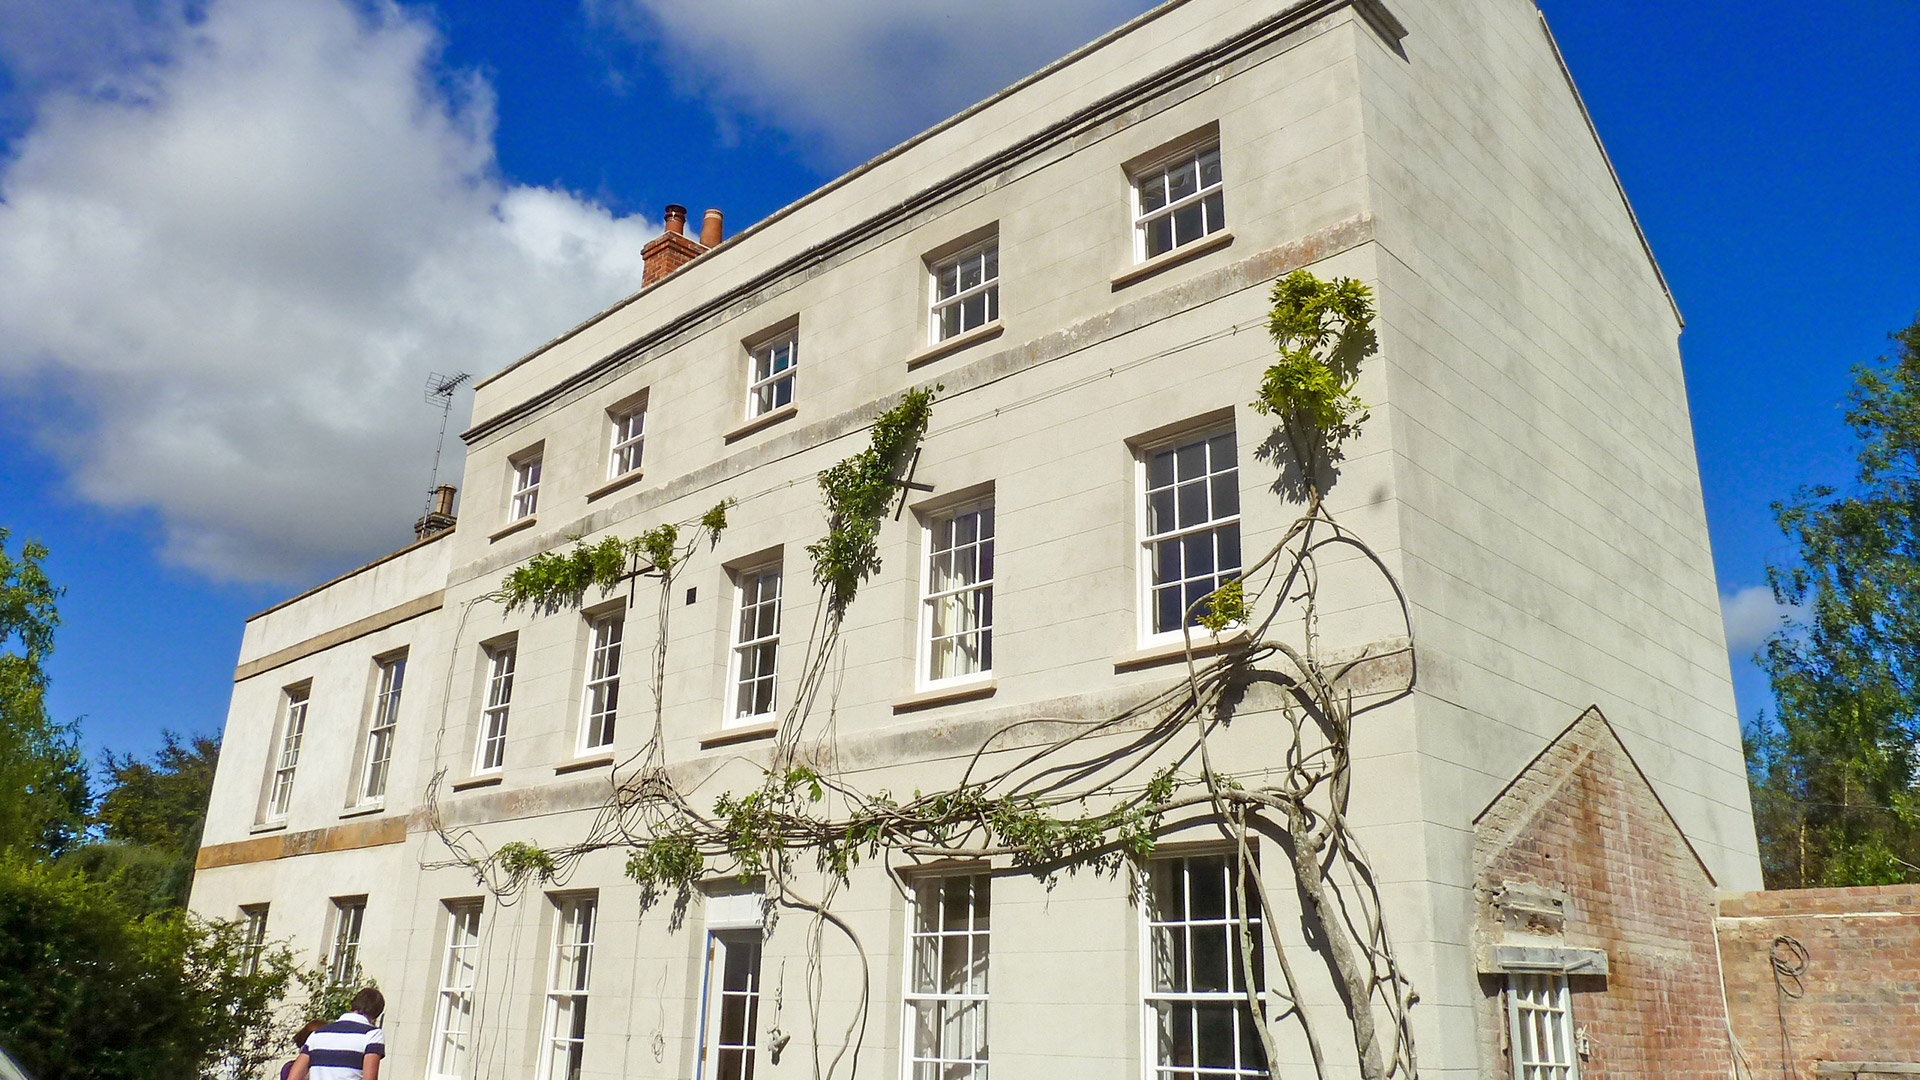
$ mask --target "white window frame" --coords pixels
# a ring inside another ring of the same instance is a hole
[[[1135,170],[1129,175],[1133,221],[1133,245],[1136,264],[1171,253],[1225,229],[1224,198],[1224,169],[1220,162],[1220,142],[1214,139],[1188,146],[1157,159],[1153,163]],[[1175,240],[1176,234],[1170,225],[1169,245],[1164,251],[1148,254],[1148,230],[1163,218],[1171,222],[1174,215],[1191,206],[1200,206],[1202,216],[1202,232],[1182,243]],[[1190,163],[1195,169],[1195,191],[1150,210],[1144,209],[1143,189],[1157,183],[1165,196],[1169,175]],[[1221,179],[1209,185],[1200,182],[1205,160],[1210,154],[1221,171]],[[1218,220],[1213,220],[1206,203],[1215,196],[1219,196]]]
[[[477,1039],[477,1000],[479,949],[479,929],[483,904],[478,900],[446,902],[447,928],[444,939],[432,1037],[429,1075],[437,1080],[459,1080],[467,1074],[462,1069],[471,1059]],[[458,1043],[450,1063],[448,1050],[455,1040],[465,1040]],[[456,1031],[453,1024],[464,1018],[465,1026]]]
[[[249,976],[258,973],[266,945],[270,904],[262,903],[241,906],[240,911],[244,926],[243,958],[242,971]]]
[[[517,641],[510,641],[483,649],[487,668],[483,692],[481,718],[477,734],[473,771],[475,775],[495,773],[503,770],[512,691],[517,660]]]
[[[588,618],[588,651],[582,713],[577,745],[578,755],[609,748],[613,745],[618,715],[618,701],[621,677],[621,655],[624,639],[624,610],[618,609]]]
[[[588,1009],[593,951],[598,923],[597,894],[579,894],[554,897],[553,949],[550,961],[541,1050],[540,1080],[577,1080],[584,1058],[586,1017]],[[563,1055],[570,1059],[571,1067],[562,1072],[557,1066]]]
[[[950,507],[921,513],[922,555],[920,562],[920,597],[917,638],[916,685],[920,690],[938,686],[955,686],[993,678],[993,606],[997,548],[993,497],[987,497]],[[938,651],[935,640],[935,610],[942,605],[982,594],[987,617],[975,628],[941,635],[959,648],[958,640],[972,634],[977,637],[980,667],[975,671],[936,677],[933,672]],[[975,567],[986,564],[985,576],[971,583],[934,591],[934,563],[941,554],[954,554],[957,544],[938,549],[940,529],[972,514],[984,517],[975,540],[964,548],[976,558]]]
[[[1238,936],[1232,912],[1237,901],[1233,878],[1239,863],[1232,852],[1199,851],[1152,858],[1149,862],[1147,888],[1141,908],[1141,937],[1142,1062],[1145,1080],[1163,1080],[1184,1074],[1198,1073],[1207,1080],[1253,1080],[1271,1075],[1259,1062],[1249,1063],[1242,1058],[1244,1047],[1261,1043],[1255,1031],[1248,1040],[1241,1031],[1242,1025],[1264,1023],[1266,1018],[1247,1008],[1242,970],[1235,947]],[[1229,1067],[1199,1065],[1198,1015],[1188,1033],[1194,1062],[1186,1065],[1161,1064],[1156,1004],[1233,1005],[1235,1064]],[[1228,988],[1224,991],[1193,992],[1193,929],[1207,930],[1224,926]],[[1159,990],[1155,985],[1155,933],[1163,929],[1176,929],[1187,935],[1184,975],[1189,991]],[[1192,863],[1221,863],[1202,871],[1223,874],[1225,919],[1192,918]],[[1163,918],[1158,909],[1158,883],[1154,876],[1171,864],[1183,864],[1183,902],[1187,910],[1184,918]],[[1246,894],[1252,913],[1248,921],[1256,948],[1263,952],[1255,973],[1265,982],[1264,935],[1257,891],[1249,881]],[[1257,988],[1263,1014],[1268,1011],[1265,985]],[[1259,872],[1256,864],[1249,862],[1246,872],[1251,875]]]
[[[755,1072],[760,1030],[759,1016],[762,993],[763,929],[760,925],[711,925],[707,927],[700,1013],[698,1080],[749,1080]],[[743,1026],[743,1042],[721,1043],[726,998],[744,998],[746,1011]],[[749,950],[747,987],[730,989],[724,983],[729,955],[736,949]],[[722,1072],[717,1060],[722,1050],[742,1050],[746,1066],[735,1075]]]
[[[784,571],[782,562],[777,560],[758,564],[734,572],[734,598],[727,686],[728,690],[722,727],[736,727],[770,722],[779,714],[779,665],[781,626],[784,615]],[[741,710],[741,690],[747,678],[744,661],[750,651],[756,653],[763,648],[770,648],[773,659],[772,671],[763,673],[756,668],[750,681],[767,683],[767,710],[748,713]],[[750,585],[758,587],[770,574],[774,579],[774,594],[770,599],[758,593],[753,605],[757,611],[771,604],[773,629],[770,634],[756,632],[756,636],[747,639],[745,626],[748,604],[747,590]]]
[[[512,491],[509,503],[508,523],[512,523],[534,517],[537,512],[539,490],[543,465],[544,450],[540,448],[529,451],[511,460],[512,478]]]
[[[278,745],[275,749],[264,818],[268,822],[283,821],[289,816],[292,793],[304,739],[304,731],[311,698],[311,684],[307,683],[285,688],[282,693],[282,707],[283,717]]]
[[[328,938],[330,946],[327,962],[329,985],[344,986],[357,980],[360,969],[358,958],[364,931],[364,922],[367,900],[366,896],[332,897],[331,926]]]
[[[935,1074],[949,1080],[986,1080],[988,1075],[989,1021],[989,977],[991,965],[991,875],[982,867],[958,872],[923,875],[912,880],[913,896],[907,907],[902,1029],[903,1075],[911,1080],[922,1075],[921,1066],[931,1066]],[[938,985],[951,973],[942,954],[950,947],[958,947],[965,957],[964,990],[925,989],[918,978],[926,969],[922,952],[930,947],[933,954],[932,982]],[[947,923],[949,889],[965,889],[966,925],[954,929]],[[957,1016],[962,1024],[974,1023],[972,1053],[964,1055],[964,1040],[957,1046],[948,1041],[950,1015]],[[921,1008],[932,1008],[939,1021],[934,1038],[937,1045],[928,1048],[919,1041],[920,1028],[917,1022]],[[930,900],[934,908],[934,929],[928,930],[922,917]]]
[[[999,320],[999,264],[998,235],[929,264],[929,321],[928,344],[936,344]],[[979,261],[982,279],[972,287],[959,288],[959,268],[971,261]],[[983,297],[981,321],[971,326],[965,325],[965,304],[977,297]],[[951,296],[941,297],[942,276],[949,268],[956,272],[956,291]],[[960,311],[960,325],[951,333],[944,333],[943,314],[950,309]],[[990,256],[993,264],[991,277],[986,274],[986,261]]]
[[[1510,1050],[1515,1080],[1579,1080],[1577,1033],[1573,1023],[1569,979],[1564,972],[1509,972],[1507,989]]]
[[[1237,431],[1231,423],[1200,427],[1138,447],[1135,455],[1137,540],[1136,545],[1140,644],[1148,646],[1184,640],[1182,626],[1164,630],[1157,628],[1158,603],[1156,545],[1201,533],[1216,534],[1230,526],[1234,532],[1237,563],[1228,576],[1220,572],[1218,540],[1214,545],[1213,588],[1240,577],[1246,560],[1241,546],[1240,451]],[[1206,445],[1208,517],[1202,524],[1183,527],[1177,524],[1179,484],[1177,450],[1197,444]],[[1214,517],[1214,478],[1225,473],[1214,469],[1212,441],[1223,435],[1233,436],[1235,453],[1232,486],[1234,512]],[[1174,492],[1176,525],[1170,529],[1153,533],[1152,495],[1163,490]],[[1175,453],[1173,482],[1165,488],[1149,488],[1152,457],[1163,452]],[[1183,619],[1188,602],[1183,587],[1181,599]],[[1201,580],[1183,575],[1181,582]],[[1205,629],[1197,629],[1196,634],[1205,635]]]
[[[407,656],[403,653],[376,662],[379,679],[365,745],[365,758],[357,802],[362,807],[383,804],[386,796],[397,728],[397,720],[403,693]]]
[[[642,466],[648,403],[644,397],[635,403],[610,411],[611,439],[608,461],[607,480],[614,480],[639,470]]]
[[[798,357],[798,328],[794,327],[754,345],[749,350],[746,414],[749,420],[768,414],[793,403],[796,398]],[[787,365],[776,370],[773,365],[784,349]],[[781,383],[785,383],[786,400],[780,400]]]

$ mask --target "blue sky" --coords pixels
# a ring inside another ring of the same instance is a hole
[[[91,750],[150,751],[163,729],[218,731],[245,615],[403,541],[430,464],[437,417],[419,395],[427,371],[490,370],[633,288],[638,250],[667,202],[721,207],[736,231],[862,159],[1144,9],[1146,0],[980,0],[987,18],[960,19],[932,0],[615,0],[379,5],[337,0],[17,0],[0,8],[0,525],[52,546],[51,572],[67,586],[51,704],[61,718],[79,717]],[[1786,556],[1767,506],[1802,483],[1845,481],[1852,452],[1839,416],[1850,366],[1886,352],[1885,336],[1920,310],[1920,214],[1913,189],[1920,135],[1920,7],[1905,0],[1854,3],[1839,11],[1781,3],[1636,5],[1545,0],[1545,10],[1689,323],[1682,343],[1717,567],[1736,639],[1736,685],[1745,714],[1765,703],[1765,684],[1743,659],[1775,614],[1760,593],[1766,561]]]

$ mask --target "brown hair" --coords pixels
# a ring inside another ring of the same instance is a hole
[[[323,1021],[310,1021],[300,1028],[294,1039],[295,1048],[303,1049],[311,1035],[323,1025]]]
[[[351,1000],[350,1010],[367,1017],[369,1021],[376,1021],[383,1015],[385,1002],[383,994],[375,987],[369,986],[358,991]]]

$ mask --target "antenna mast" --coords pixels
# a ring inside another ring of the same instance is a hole
[[[424,400],[428,405],[438,405],[442,411],[442,418],[427,495],[425,512],[430,514],[433,509],[435,493],[438,487],[438,475],[453,395],[456,389],[471,379],[470,374],[463,372],[446,375],[436,372],[430,374],[426,382]]]

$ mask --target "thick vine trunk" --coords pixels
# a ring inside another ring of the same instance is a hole
[[[1295,876],[1307,900],[1308,914],[1320,925],[1336,975],[1347,998],[1363,1080],[1386,1080],[1388,1073],[1380,1046],[1378,1027],[1372,1003],[1372,969],[1364,960],[1328,901],[1326,881],[1318,861],[1325,842],[1314,838],[1305,809],[1290,804],[1286,809]]]

